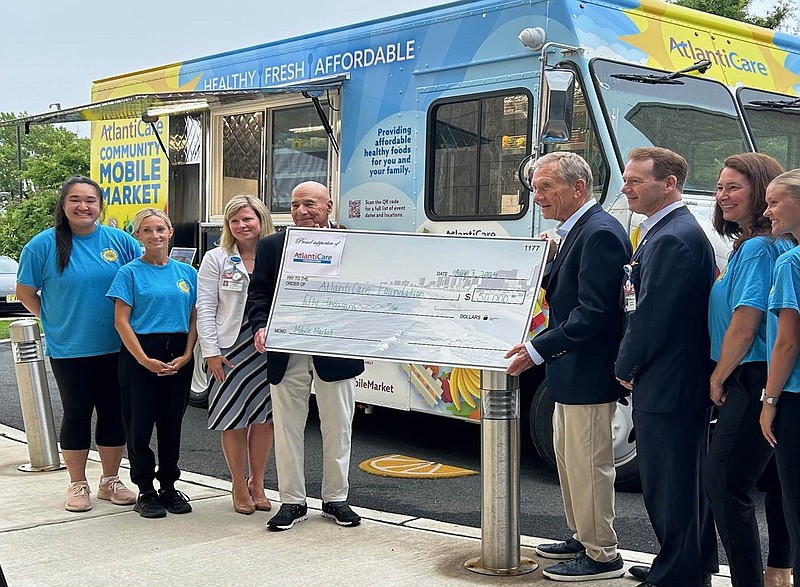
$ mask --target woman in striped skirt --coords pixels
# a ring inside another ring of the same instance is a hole
[[[265,371],[267,357],[256,352],[245,314],[247,292],[259,238],[275,231],[268,209],[254,196],[240,195],[232,198],[225,207],[220,246],[207,252],[202,261],[198,275],[197,324],[199,342],[209,375],[209,429],[221,431],[222,448],[231,475],[233,487],[232,496],[234,509],[237,513],[250,514],[256,510],[269,511],[272,505],[264,493],[263,478],[273,439],[272,406]]]

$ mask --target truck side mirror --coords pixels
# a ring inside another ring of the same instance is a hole
[[[545,71],[542,81],[541,102],[539,106],[539,137],[541,143],[561,143],[568,142],[572,132],[572,124],[574,100],[575,76],[573,72],[565,69],[551,69]]]

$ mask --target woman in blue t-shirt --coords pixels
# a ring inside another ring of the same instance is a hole
[[[786,521],[793,549],[794,585],[800,584],[800,424],[800,363],[797,356],[800,351],[800,247],[796,246],[780,256],[775,266],[769,302],[767,337],[769,369],[767,382],[762,397],[762,408],[760,418],[762,433],[771,446],[775,447],[777,466],[784,497],[783,502]],[[796,242],[800,240],[800,169],[795,169],[779,176],[769,184],[766,195],[767,208],[765,215],[771,222],[772,232],[776,235],[791,235]]]
[[[64,182],[55,207],[55,226],[36,234],[23,248],[17,278],[16,295],[30,312],[40,318],[45,336],[45,353],[49,358],[63,407],[63,417],[59,434],[62,455],[70,477],[65,503],[65,510],[76,512],[89,511],[92,507],[89,485],[86,478],[86,465],[91,443],[92,414],[96,411],[95,443],[101,460],[102,472],[97,497],[121,506],[133,503],[136,496],[119,480],[118,473],[125,443],[117,375],[120,345],[120,339],[114,327],[114,307],[104,296],[119,268],[140,255],[140,249],[135,239],[122,230],[100,225],[98,221],[104,210],[104,201],[100,186],[89,178],[77,176]]]
[[[762,436],[759,423],[761,393],[767,378],[766,321],[772,270],[778,257],[793,246],[787,239],[772,237],[769,222],[763,215],[766,205],[764,197],[769,182],[782,173],[783,169],[777,161],[765,154],[747,153],[726,158],[718,179],[713,225],[720,235],[733,241],[733,250],[726,266],[712,288],[709,306],[709,327],[711,339],[711,357],[717,364],[710,378],[710,396],[719,412],[707,458],[704,479],[720,537],[727,554],[734,587],[788,585],[791,557],[783,515],[779,483],[767,483],[767,521],[770,536],[769,553],[766,570],[763,566],[759,532],[751,493],[773,455],[773,450]]]
[[[137,213],[133,221],[134,234],[144,246],[144,254],[124,267],[116,276],[107,294],[115,303],[115,325],[124,345],[120,355],[119,377],[122,389],[122,409],[125,426],[132,481],[139,487],[139,493],[134,510],[147,519],[164,517],[167,511],[176,514],[189,513],[192,509],[186,496],[174,487],[181,473],[178,467],[182,419],[187,406],[193,366],[193,349],[196,339],[196,316],[195,312],[197,273],[193,266],[169,258],[169,242],[174,232],[169,218],[161,210],[146,208]],[[154,426],[157,430],[158,448],[158,473],[154,454],[149,446]],[[154,479],[160,482],[160,489],[156,494]]]

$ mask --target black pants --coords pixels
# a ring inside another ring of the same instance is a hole
[[[707,453],[709,411],[681,413],[654,413],[638,411],[634,405],[633,413],[643,497],[647,512],[660,546],[659,552],[652,564],[648,580],[661,587],[700,587],[703,574],[718,573],[717,542],[712,513],[702,483],[703,463]]]
[[[121,398],[120,386],[117,376],[119,353],[77,358],[50,359],[51,368],[55,377],[63,408],[63,416],[59,436],[61,448],[67,450],[88,450],[91,445],[91,426],[93,411],[97,413],[95,436],[96,445],[107,447],[124,446],[125,440],[120,404]]]
[[[787,526],[791,540],[793,551],[793,575],[796,585],[800,585],[800,393],[782,392],[774,424],[774,430],[777,441],[776,452],[776,459],[783,495],[783,504]]]
[[[136,484],[141,492],[153,489],[153,481],[157,478],[162,488],[172,487],[181,474],[178,466],[182,421],[188,402],[193,366],[193,359],[184,365],[176,375],[159,376],[140,365],[124,346],[120,354],[119,378],[122,389],[122,410],[125,429],[132,482]],[[147,357],[167,362],[183,354],[187,337],[186,333],[136,335]],[[155,455],[149,446],[154,426],[157,434],[158,464],[157,473]]]
[[[768,547],[767,566],[780,569],[792,568],[792,552],[791,541],[786,523],[782,500],[782,492],[774,452],[772,457],[765,468],[756,486],[759,491],[764,493],[765,514],[768,533]]]
[[[763,436],[759,422],[761,410],[760,394],[768,375],[766,362],[754,362],[739,365],[725,382],[726,400],[719,412],[706,463],[705,484],[721,541],[726,551],[734,587],[756,587],[763,584],[763,565],[759,531],[751,493],[774,452]]]

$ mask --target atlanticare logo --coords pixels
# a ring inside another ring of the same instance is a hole
[[[332,256],[318,253],[314,253],[296,252],[293,258],[293,262],[304,263],[309,263],[332,264]]]
[[[737,51],[733,50],[726,52],[719,49],[707,49],[700,47],[695,47],[691,41],[677,41],[674,37],[670,37],[670,52],[676,51],[682,56],[693,61],[700,60],[709,60],[713,65],[717,65],[722,67],[735,69],[743,72],[759,74],[765,76],[769,76],[766,64],[760,61],[741,56]]]

